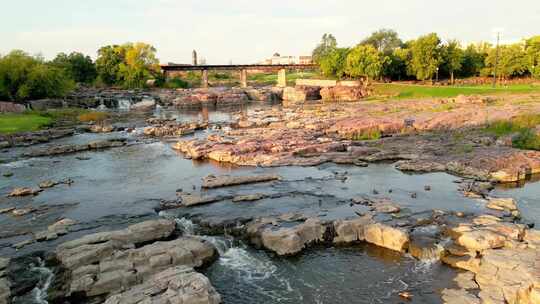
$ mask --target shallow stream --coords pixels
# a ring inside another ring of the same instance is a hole
[[[480,213],[484,207],[481,202],[464,197],[458,191],[457,177],[442,173],[409,175],[396,170],[392,164],[370,164],[367,168],[332,164],[325,164],[315,167],[243,168],[206,162],[195,162],[185,159],[171,148],[169,142],[155,141],[144,141],[133,145],[96,152],[85,152],[62,156],[24,159],[19,156],[22,151],[38,147],[11,149],[3,158],[13,160],[0,165],[0,173],[11,172],[11,177],[0,176],[0,204],[2,208],[32,206],[39,211],[20,217],[0,213],[0,257],[20,256],[38,250],[52,251],[60,243],[94,232],[121,228],[136,222],[158,217],[156,209],[162,199],[174,199],[178,190],[190,191],[199,190],[201,179],[209,174],[236,174],[275,173],[284,177],[280,182],[224,188],[213,192],[226,195],[261,193],[276,196],[255,202],[235,203],[224,201],[183,210],[171,210],[161,214],[176,218],[186,227],[190,227],[189,216],[231,218],[272,215],[290,212],[299,212],[321,216],[332,219],[355,208],[348,203],[355,196],[388,197],[411,213],[434,209]],[[208,237],[220,248],[221,258],[204,272],[223,297],[225,303],[403,303],[397,293],[406,290],[413,294],[412,303],[440,303],[439,290],[451,286],[455,271],[437,262],[421,261],[387,250],[368,245],[359,245],[347,247],[314,247],[293,258],[279,258],[265,251],[254,249],[238,241],[219,237]],[[540,224],[540,183],[530,183],[521,188],[497,188],[494,194],[517,199],[526,220]],[[54,241],[35,243],[16,251],[11,245],[29,238],[25,233],[40,231],[63,217],[77,221],[73,232]],[[230,120],[231,111],[182,112],[160,109],[154,115],[163,118],[174,118],[186,121],[204,119],[218,123]],[[34,186],[45,180],[60,180],[68,177],[75,182],[71,185],[60,185],[46,190],[36,196],[13,199],[5,197],[13,187]],[[51,144],[85,143],[91,140],[115,137],[126,137],[134,139],[135,135],[122,132],[110,134],[81,134],[55,141]],[[44,275],[46,285],[47,276],[38,265],[37,271]],[[44,299],[37,289],[35,299]],[[252,109],[240,108],[232,111],[249,111]],[[432,190],[425,190],[427,184]]]

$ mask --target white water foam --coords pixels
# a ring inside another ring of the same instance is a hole
[[[131,101],[128,99],[119,99],[118,102],[118,109],[121,110],[129,110],[131,106]]]
[[[54,277],[54,273],[48,268],[44,266],[44,262],[40,259],[39,261],[39,265],[33,268],[33,272],[34,271],[38,272],[43,279],[41,279],[38,285],[34,288],[32,292],[35,303],[40,304],[48,304],[47,297],[47,292],[52,282]]]

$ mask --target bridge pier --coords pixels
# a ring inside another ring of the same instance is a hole
[[[248,86],[247,79],[247,70],[245,69],[241,69],[240,72],[240,84],[242,88],[246,88]]]
[[[202,70],[202,82],[201,84],[203,88],[207,88],[209,87],[208,76],[208,70],[204,69],[206,70]]]
[[[277,86],[280,87],[286,87],[287,85],[286,73],[286,69],[280,69],[278,72]]]

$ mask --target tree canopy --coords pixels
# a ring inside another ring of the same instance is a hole
[[[159,71],[159,62],[155,55],[156,49],[152,46],[145,43],[140,42],[136,43],[128,43],[121,45],[112,45],[103,47],[99,49],[96,64],[97,72],[100,80],[107,85],[118,85],[132,88],[137,87],[143,87],[148,79],[155,77]]]
[[[352,77],[357,77],[364,76],[368,78],[378,78],[381,76],[385,63],[390,59],[384,55],[371,45],[358,45],[349,52],[347,56],[345,72]]]
[[[323,74],[327,76],[333,76],[339,78],[344,77],[346,73],[345,68],[346,70],[346,64],[347,56],[349,52],[349,48],[336,48],[326,55],[320,59],[320,68]]]
[[[363,45],[371,45],[377,50],[387,55],[389,55],[396,49],[402,46],[403,43],[399,37],[397,32],[391,29],[382,29],[372,33],[369,37],[363,40],[360,44]]]
[[[418,39],[410,43],[411,47],[410,71],[415,75],[418,80],[425,80],[432,79],[442,61],[441,46],[441,41],[435,32],[427,35],[419,37]]]
[[[540,78],[540,36],[536,36],[526,40],[525,44],[525,48],[527,64],[531,74],[536,78]]]
[[[73,52],[68,55],[64,53],[60,53],[52,60],[51,64],[56,67],[64,69],[73,80],[79,83],[92,83],[96,79],[97,75],[96,67],[94,63],[90,57],[83,54],[79,52]]]
[[[312,52],[312,58],[315,63],[320,63],[321,59],[326,56],[327,56],[334,51],[337,47],[337,41],[335,37],[331,34],[329,34],[325,33],[322,37],[321,41]]]
[[[524,75],[527,71],[527,58],[523,44],[513,44],[511,45],[502,45],[499,49],[497,69],[497,75],[502,78],[506,78],[514,76],[519,76]],[[484,70],[484,76],[492,75],[495,70],[495,64],[497,60],[497,48],[489,49],[489,51],[485,61],[486,67]]]
[[[22,101],[32,99],[59,97],[65,96],[68,92],[74,88],[74,83],[65,70],[46,63],[40,56],[32,56],[20,50],[14,50],[5,56],[0,58],[0,99],[6,99],[12,101]]]

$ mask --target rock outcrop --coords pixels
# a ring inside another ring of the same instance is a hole
[[[175,221],[163,220],[155,220],[132,225],[123,230],[93,234],[61,244],[56,251],[57,258],[71,279],[64,283],[64,297],[76,296],[93,297],[101,297],[128,289],[133,286],[145,283],[151,276],[162,271],[175,266],[199,267],[213,260],[217,253],[215,248],[209,243],[194,237],[182,237],[168,241],[161,241],[171,236],[175,229]]]
[[[350,102],[354,101],[358,101],[365,97],[369,95],[368,89],[360,85],[358,86],[346,86],[337,84],[338,85],[331,87],[325,87],[320,90],[320,94],[323,101],[346,101]]]
[[[155,303],[208,304],[217,304],[221,303],[220,295],[215,291],[210,282],[204,275],[196,272],[191,268],[183,266],[178,266],[167,269],[152,276],[143,283],[132,287],[126,291],[110,297],[105,301],[105,304],[132,304]]]
[[[281,177],[277,175],[273,174],[259,174],[261,175],[242,176],[222,175],[218,176],[210,175],[203,179],[202,188],[210,189],[211,188],[216,188],[233,186],[245,184],[249,184],[266,182],[273,181],[281,179]]]
[[[99,150],[111,148],[124,146],[127,144],[127,140],[124,138],[118,138],[116,139],[98,140],[90,142],[86,144],[82,144],[60,145],[43,148],[34,150],[24,153],[24,156],[29,157],[36,157],[51,156],[63,154],[69,154],[92,150]]]

